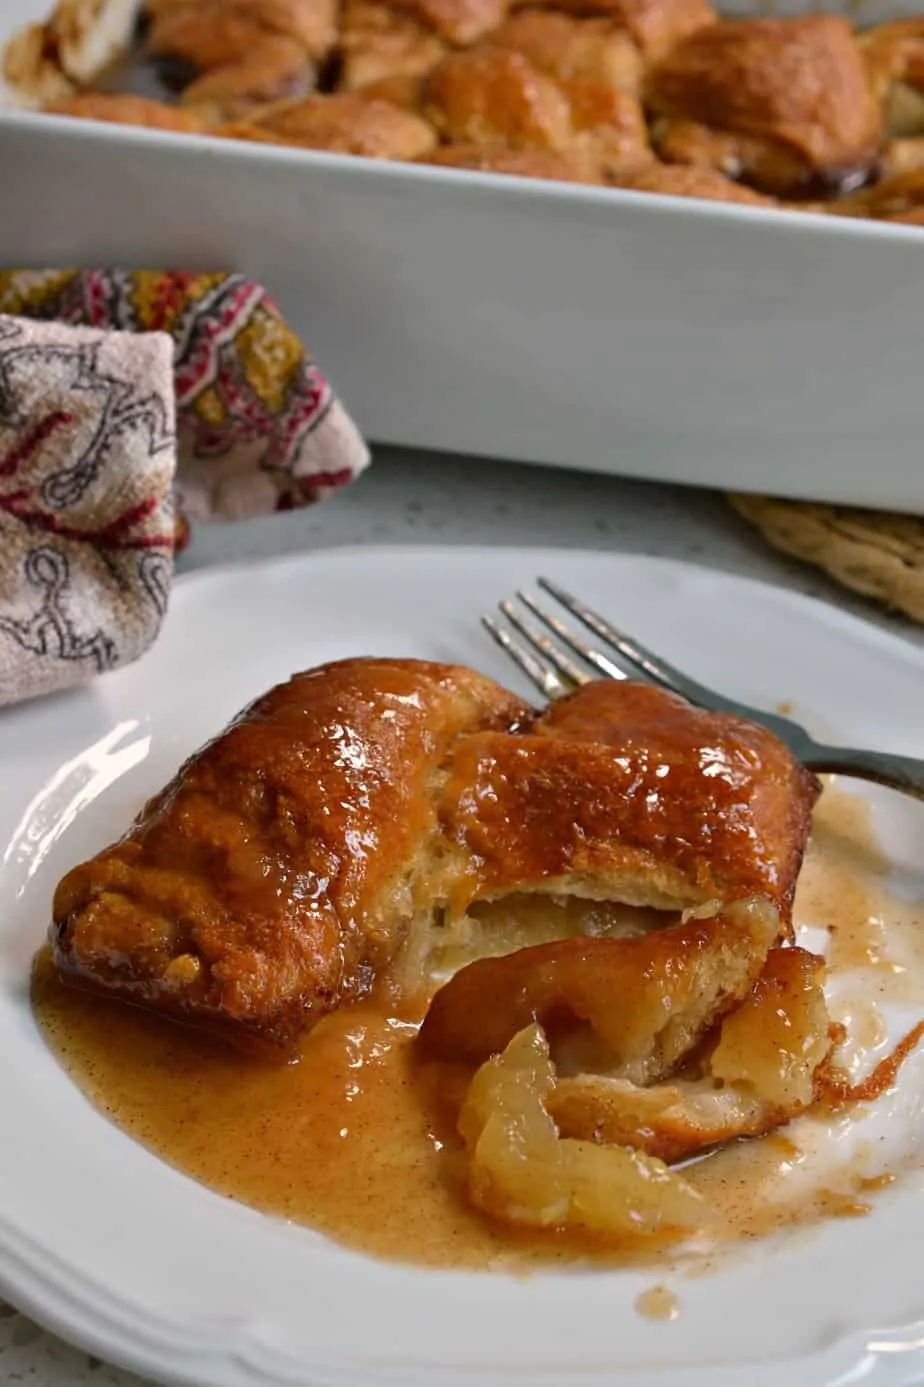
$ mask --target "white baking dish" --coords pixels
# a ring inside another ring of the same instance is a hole
[[[924,512],[924,233],[918,229],[394,164],[80,122],[0,110],[0,264],[38,267],[93,264],[238,269],[265,281],[307,340],[364,430],[375,440],[624,474]],[[24,18],[46,13],[48,0],[2,0],[0,43]]]

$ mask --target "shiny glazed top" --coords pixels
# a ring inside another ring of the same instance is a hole
[[[786,927],[818,784],[769,733],[736,720],[695,710],[681,700],[646,685],[599,680],[540,716],[496,683],[466,668],[411,660],[354,659],[301,674],[266,694],[185,765],[118,843],[66,875],[56,893],[52,939],[55,963],[64,976],[201,1024],[218,1026],[238,1040],[267,1042],[284,1050],[324,1012],[365,992],[414,927],[431,931],[475,900],[525,891],[581,896],[672,909],[760,894],[776,906]]]

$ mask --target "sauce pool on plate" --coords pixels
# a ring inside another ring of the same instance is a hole
[[[243,1057],[200,1034],[124,1005],[90,996],[59,983],[45,951],[35,961],[33,1006],[46,1042],[74,1081],[103,1114],[159,1157],[220,1194],[316,1230],[356,1250],[387,1259],[432,1266],[529,1271],[552,1261],[671,1266],[677,1249],[609,1249],[553,1234],[519,1234],[492,1224],[467,1204],[464,1192],[465,1162],[454,1120],[468,1072],[418,1063],[412,1046],[418,1022],[391,1015],[387,999],[365,1001],[328,1016],[303,1040],[297,1064],[276,1065]],[[683,1172],[718,1211],[719,1243],[733,1243],[798,1223],[865,1211],[873,1188],[888,1179],[862,1163],[841,1175],[837,1185],[805,1178],[806,1157],[795,1129],[756,1141],[738,1143],[695,1162]],[[839,922],[831,952],[881,968],[886,957],[880,923],[898,908],[884,890],[882,865],[858,801],[828,790],[818,810],[817,827],[797,899],[797,918],[814,923]],[[670,1319],[677,1308],[662,1286],[640,1296],[639,1313]],[[920,929],[922,905],[904,902],[904,924]],[[907,979],[891,970],[886,979],[907,989]],[[864,1033],[879,1036],[872,1016]]]

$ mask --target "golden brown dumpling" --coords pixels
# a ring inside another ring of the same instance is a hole
[[[774,200],[727,178],[712,168],[704,167],[665,164],[653,160],[637,171],[631,171],[616,180],[618,185],[633,190],[671,196],[767,207],[777,206]]]
[[[446,53],[446,45],[434,31],[413,16],[373,0],[351,0],[344,10],[339,41],[341,67],[339,85],[343,89],[354,90],[380,84],[421,77],[431,71]],[[381,86],[377,94],[385,95],[387,88]]]
[[[148,9],[152,16],[147,42],[149,52],[182,60],[201,73],[225,64],[243,62],[266,34],[284,37],[298,44],[307,56],[316,60],[326,56],[335,38],[337,15],[337,0],[176,0],[169,4]]]
[[[139,126],[176,132],[199,133],[204,129],[203,123],[195,113],[177,108],[165,103],[130,95],[106,94],[87,92],[47,105],[44,110],[50,113],[109,123]]]
[[[521,53],[490,46],[449,56],[424,82],[424,111],[446,142],[482,147],[504,146],[517,150],[539,150],[568,155],[593,176],[612,175],[640,166],[651,157],[642,110],[635,97],[608,84],[581,79],[557,81],[538,69]]]
[[[881,119],[862,54],[847,21],[831,15],[815,15],[800,19],[725,20],[701,30],[676,47],[648,75],[645,100],[654,119],[653,141],[661,157],[669,161],[704,165],[780,196],[843,188],[862,182],[872,170],[882,133]]]
[[[501,23],[507,12],[508,0],[393,0],[395,7],[408,14],[430,29],[449,44],[461,46],[471,45],[483,38]]]
[[[577,15],[605,17],[630,36],[646,61],[658,58],[683,39],[716,19],[715,11],[707,0],[550,0],[550,8]],[[524,0],[527,5],[534,6],[538,0]]]
[[[884,181],[920,170],[924,170],[924,137],[908,137],[890,140],[883,148],[879,162],[880,179]]]
[[[523,54],[537,69],[559,80],[591,80],[637,95],[640,89],[642,69],[640,52],[630,34],[609,18],[582,18],[550,10],[524,9],[514,14],[490,36],[490,45]]]
[[[535,148],[564,151],[572,139],[570,103],[555,80],[540,72],[521,54],[487,48],[452,54],[437,67],[424,84],[424,113],[447,142],[481,145],[500,144],[519,149]]]
[[[327,95],[314,95],[300,101],[282,103],[254,116],[250,124],[260,132],[253,138],[281,142],[305,148],[384,159],[413,160],[424,155],[436,145],[436,136],[431,126],[420,116],[386,102],[370,98],[361,92],[344,92]]]
[[[861,37],[861,43],[871,74],[874,90],[882,105],[886,130],[889,135],[897,138],[924,133],[924,18],[914,17],[878,26]]]
[[[600,170],[605,177],[615,180],[647,165],[652,157],[642,108],[636,96],[595,80],[574,79],[560,82],[560,86],[569,100],[572,128],[569,150],[590,167]]]
[[[915,168],[908,172],[891,178],[881,183],[830,204],[827,210],[834,214],[918,225],[924,224],[924,168]]]

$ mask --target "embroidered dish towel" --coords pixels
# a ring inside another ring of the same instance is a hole
[[[368,451],[355,426],[263,288],[235,275],[98,271],[26,272],[0,272],[0,705],[51,691],[132,661],[154,641],[167,607],[175,552],[186,540],[186,519],[238,519],[319,501],[356,477],[368,463]]]

